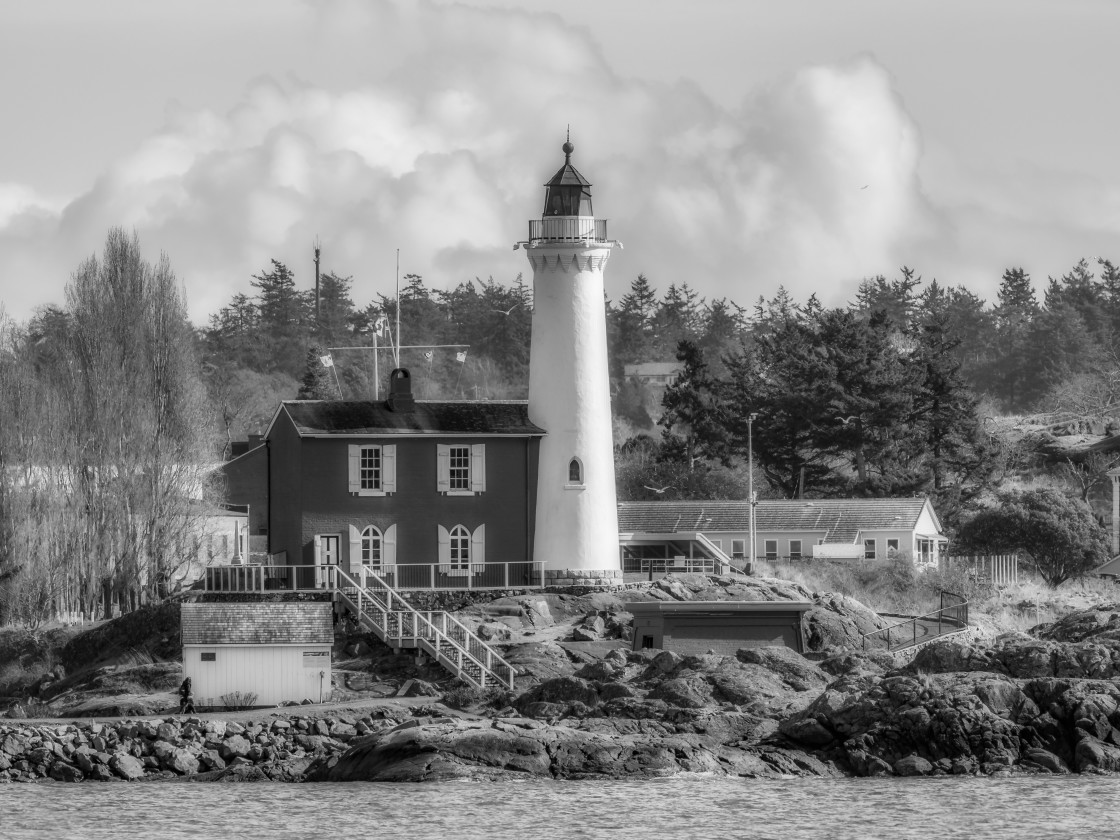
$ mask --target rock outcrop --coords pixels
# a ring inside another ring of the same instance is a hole
[[[779,730],[785,737],[857,775],[906,775],[1023,772],[1115,772],[1120,769],[1120,641],[1109,638],[1109,618],[1093,622],[1086,616],[1066,622],[1066,627],[1099,628],[1091,632],[1047,632],[1081,640],[1073,643],[1009,633],[990,644],[964,644],[947,641],[924,648],[908,666],[881,675],[852,671],[829,685],[808,707],[782,720]]]
[[[262,779],[300,781],[311,762],[342,754],[352,742],[378,730],[394,728],[400,721],[366,716],[315,717],[276,715],[256,723],[243,724],[193,718],[167,718],[160,720],[129,720],[118,723],[55,724],[32,726],[0,726],[0,782],[31,781],[48,778],[66,782],[190,778],[198,780],[231,781]]]

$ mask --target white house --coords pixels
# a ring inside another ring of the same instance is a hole
[[[755,509],[755,557],[765,560],[798,559],[815,556],[882,558],[907,552],[916,563],[935,566],[947,540],[928,498],[865,499],[760,500]],[[750,557],[750,503],[746,501],[640,501],[619,504],[620,539],[625,549],[628,536],[640,534],[699,532],[736,561]]]

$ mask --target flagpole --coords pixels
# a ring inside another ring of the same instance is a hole
[[[373,339],[374,359],[374,402],[379,401],[379,379],[378,356],[378,345],[377,340],[378,334],[376,326],[372,334]]]
[[[456,390],[459,390],[459,386],[463,369],[465,366],[466,356],[465,352],[460,354],[458,352],[455,357],[460,364],[460,369],[457,377],[456,384]],[[460,355],[462,355],[463,359],[459,359]],[[462,395],[460,390],[460,396]]]
[[[337,389],[338,389],[339,399],[342,400],[343,396],[339,379],[337,373],[337,367],[333,363],[333,356],[332,361],[331,369],[334,375],[335,380]]]

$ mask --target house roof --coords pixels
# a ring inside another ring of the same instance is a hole
[[[434,402],[416,401],[413,409],[406,411],[391,411],[384,402],[360,401],[313,401],[284,401],[280,406],[273,424],[282,413],[288,415],[300,436],[349,435],[434,435],[438,434],[536,436],[544,435],[545,431],[528,420],[528,404],[523,401],[488,401]]]
[[[683,363],[671,361],[669,362],[650,362],[630,364],[624,365],[624,376],[646,376],[673,375],[679,373],[683,370]]]
[[[756,506],[755,532],[820,531],[827,543],[849,543],[855,541],[861,532],[880,530],[914,530],[928,501],[924,498],[886,499],[869,499],[760,500]],[[750,504],[746,501],[711,500],[707,501],[652,501],[624,502],[619,504],[619,531],[669,532],[698,530],[705,533],[722,532],[741,532],[749,530]],[[930,512],[940,533],[940,525],[931,507]]]
[[[1097,576],[1101,576],[1120,577],[1120,556],[1117,556],[1102,565],[1094,570],[1093,574]]]

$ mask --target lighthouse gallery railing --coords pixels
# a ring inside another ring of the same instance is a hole
[[[586,216],[559,217],[547,217],[537,220],[529,220],[529,240],[568,241],[586,241],[607,242],[607,220]]]

